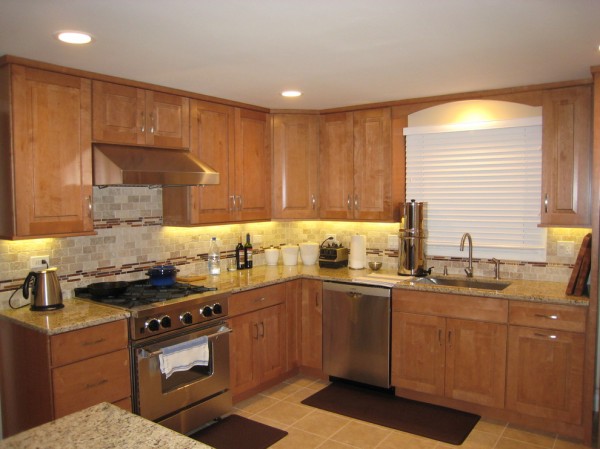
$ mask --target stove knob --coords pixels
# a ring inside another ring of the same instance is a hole
[[[207,306],[203,308],[201,312],[204,317],[208,317],[212,316],[213,312],[212,308],[209,306]]]
[[[153,331],[158,331],[160,328],[160,323],[158,319],[154,318],[145,322],[145,327],[149,330],[155,332]]]
[[[181,315],[180,316],[180,320],[183,324],[187,325],[192,324],[193,320],[193,316],[192,313],[188,312],[186,312]]]
[[[167,315],[160,320],[160,323],[163,328],[170,328],[171,326],[171,318]]]
[[[223,312],[221,304],[217,303],[215,304],[214,304],[212,308],[215,315],[216,314],[222,314]]]

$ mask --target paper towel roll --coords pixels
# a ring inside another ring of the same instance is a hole
[[[366,237],[363,235],[355,235],[351,237],[350,247],[349,264],[349,268],[354,269],[364,269],[366,266]]]

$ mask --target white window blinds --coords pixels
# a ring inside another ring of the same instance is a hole
[[[488,122],[477,129],[466,129],[453,126],[406,128],[407,168],[407,201],[413,200],[427,202],[425,224],[428,235],[426,249],[428,256],[465,256],[459,250],[461,236],[468,231],[473,238],[474,258],[498,258],[529,261],[546,261],[546,230],[537,226],[540,220],[541,176],[541,117],[506,121]]]

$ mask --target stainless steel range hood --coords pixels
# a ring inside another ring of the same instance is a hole
[[[219,173],[199,160],[188,152],[181,150],[94,143],[93,148],[93,185],[100,186],[127,185],[132,186],[181,186],[218,184],[220,180]]]

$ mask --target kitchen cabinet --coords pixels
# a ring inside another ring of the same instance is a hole
[[[230,380],[233,399],[237,401],[256,393],[265,387],[280,381],[285,372],[286,358],[286,328],[285,305],[286,295],[285,283],[247,291],[232,295],[229,302],[229,324],[233,331],[230,338]]]
[[[289,373],[297,371],[300,365],[300,360],[301,326],[302,285],[302,280],[299,279],[285,282],[286,288],[286,343],[287,341],[286,353],[287,357],[286,362],[286,371]]]
[[[317,115],[299,114],[273,114],[273,218],[290,219],[315,219],[319,217],[318,207],[319,155],[319,119]]]
[[[506,320],[507,306],[505,300],[419,292],[393,291],[392,344],[392,384],[400,391],[404,389],[492,407],[504,407],[506,360],[507,330]]]
[[[586,310],[582,307],[529,303],[514,301],[510,304],[509,322],[507,383],[507,392],[506,407],[520,413],[544,419],[579,425],[582,420],[583,380],[585,345],[585,330]]]
[[[404,167],[393,166],[397,159],[393,157],[391,108],[381,108],[321,115],[320,128],[320,218],[327,219],[354,220],[384,220],[391,221],[394,217],[393,201],[405,201],[394,196],[398,189],[394,189],[392,183],[394,170],[404,170]]]
[[[185,97],[123,85],[99,81],[93,81],[93,140],[101,142],[135,145],[145,145],[188,149],[190,140],[189,131],[189,99]]]
[[[163,187],[163,223],[167,225],[190,226],[206,224],[266,220],[271,218],[271,176],[269,134],[270,127],[267,114],[203,101],[191,100],[191,140],[190,151],[196,156],[220,174],[220,183],[216,185],[185,187]]]
[[[323,345],[322,340],[323,336],[322,325],[322,310],[323,304],[322,281],[310,279],[303,279],[302,284],[301,307],[301,348],[300,352],[301,362],[301,367],[309,374],[319,375],[322,371],[322,361]]]
[[[0,326],[0,347],[3,363],[2,370],[3,432],[8,436],[101,402],[111,402],[131,412],[131,387],[127,324],[125,319],[50,336],[9,321],[1,321]]]
[[[0,170],[0,206],[3,212],[0,218],[0,237],[12,239],[93,234],[93,222],[91,212],[92,183],[91,140],[91,84],[88,79],[16,65],[5,65],[0,70],[0,103],[4,112],[0,129],[0,156],[4,162]]]
[[[545,91],[543,97],[542,176],[541,224],[545,226],[578,226],[587,227],[591,226],[592,191],[592,93],[591,86],[579,86]]]

